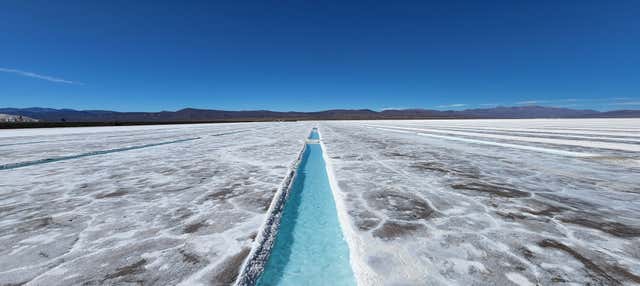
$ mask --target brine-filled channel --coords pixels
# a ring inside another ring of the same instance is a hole
[[[349,250],[341,230],[337,215],[337,211],[327,174],[321,145],[316,143],[308,143],[306,147],[281,218],[280,228],[276,237],[276,241],[265,267],[264,271],[257,284],[266,285],[356,285],[349,261]],[[318,132],[314,129],[308,139],[319,139]]]

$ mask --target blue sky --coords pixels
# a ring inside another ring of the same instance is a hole
[[[187,107],[235,110],[258,109],[310,111],[337,108],[416,108],[457,109],[534,104],[603,110],[640,109],[640,1],[258,1],[106,1],[36,1],[9,0],[0,2],[0,107],[41,107],[130,111],[174,110]]]

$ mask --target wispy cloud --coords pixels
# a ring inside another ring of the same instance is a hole
[[[628,97],[602,97],[598,98],[574,98],[529,100],[516,102],[517,105],[539,105],[570,108],[589,108],[602,109],[608,106],[634,106],[632,107],[640,106],[640,101],[638,98]]]
[[[520,101],[515,104],[522,105],[526,105],[543,104],[564,103],[571,103],[580,102],[593,101],[593,99],[582,99],[570,98],[567,98],[563,99],[543,100],[539,99],[533,100]]]
[[[0,67],[0,72],[10,73],[14,74],[33,78],[59,83],[72,84],[82,85],[83,83],[80,82],[67,80],[50,76],[38,74],[36,73],[25,71]]]
[[[441,105],[435,106],[438,108],[452,108],[463,107],[467,106],[467,104],[463,104],[459,103],[457,104]]]
[[[516,102],[516,104],[521,105],[531,105],[543,103],[547,102],[548,101],[540,100],[530,100],[526,101],[522,101]]]
[[[412,109],[408,107],[384,107],[380,109],[380,111],[393,110],[397,110]]]
[[[569,103],[575,105],[578,104],[594,104],[596,103],[610,105],[635,105],[638,101],[633,98],[625,97],[614,97],[612,98],[589,98],[581,99],[573,98],[557,99],[549,100],[551,99],[541,100],[529,100],[516,102],[517,105],[549,104],[568,106]]]
[[[640,101],[628,101],[626,102],[618,102],[610,103],[609,105],[626,106],[640,106]]]

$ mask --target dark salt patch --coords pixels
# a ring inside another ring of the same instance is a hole
[[[50,216],[46,216],[48,217],[44,217],[35,219],[22,223],[21,226],[17,228],[18,233],[19,232],[25,232],[34,231],[48,226],[53,224],[53,218]]]
[[[105,194],[100,194],[95,197],[99,199],[107,198],[120,197],[125,195],[129,193],[128,192],[123,190],[119,190],[117,191]]]
[[[144,266],[147,262],[146,259],[143,259],[138,261],[133,264],[122,267],[116,269],[116,272],[108,274],[105,276],[105,280],[112,279],[120,277],[133,275],[138,274],[144,272]]]
[[[214,280],[212,281],[213,285],[230,285],[234,283],[238,275],[243,262],[250,252],[250,248],[243,248],[240,252],[224,260],[221,264],[222,265],[219,269],[214,277]]]
[[[379,191],[366,194],[367,204],[371,205],[376,209],[382,209],[387,211],[389,218],[412,221],[422,219],[427,219],[433,215],[434,211],[424,199],[410,195],[392,191]]]
[[[372,212],[365,210],[358,209],[354,210],[349,210],[349,214],[353,219],[355,223],[359,230],[363,231],[367,231],[372,229],[376,227],[381,223],[381,219]]]
[[[530,194],[527,192],[521,191],[514,188],[486,183],[482,182],[471,182],[467,183],[454,184],[450,186],[457,190],[467,190],[485,193],[502,197],[515,198],[524,197],[528,197]]]
[[[497,211],[496,214],[505,219],[512,220],[524,220],[528,217],[520,213],[509,212],[505,212]]]
[[[395,239],[415,233],[426,228],[424,225],[420,224],[400,222],[385,222],[382,226],[373,231],[373,236],[385,240],[391,240]]]
[[[406,154],[393,151],[389,151],[391,152],[383,152],[382,155],[393,158],[417,158],[413,155],[411,154]]]
[[[177,172],[177,169],[168,167],[164,167],[166,168],[161,168],[158,172],[164,175],[168,176],[172,175]]]
[[[563,206],[553,205],[535,200],[533,203],[541,206],[540,210],[523,209],[521,210],[533,215],[552,217],[556,217],[561,221],[565,223],[572,224],[601,231],[618,237],[627,238],[640,237],[640,227],[627,225],[622,223],[608,220],[603,213],[592,213],[587,210],[598,210],[600,207],[594,204],[586,202],[576,198],[567,198],[560,196],[545,194],[541,194],[541,196],[556,200],[560,204],[567,205]]]
[[[539,246],[547,248],[554,248],[569,254],[584,265],[588,273],[594,278],[607,285],[623,285],[627,284],[620,281],[631,281],[635,283],[640,283],[640,276],[633,274],[628,270],[618,265],[610,265],[603,261],[595,261],[583,255],[567,245],[551,239],[545,239],[538,243]]]
[[[222,201],[230,199],[241,195],[240,191],[244,188],[243,187],[241,183],[235,183],[230,186],[226,186],[215,191],[207,194],[204,199],[205,200],[211,200]]]
[[[2,286],[20,286],[25,285],[30,281],[23,281],[25,282],[14,283],[10,283],[2,284]]]
[[[424,161],[413,163],[410,167],[417,170],[425,172],[434,172],[447,175],[446,174],[474,179],[478,179],[480,175],[479,169],[470,167],[468,168],[462,168],[452,167],[447,164],[442,163],[434,161]]]
[[[255,212],[257,211],[261,213],[268,210],[271,204],[273,197],[273,193],[263,193],[265,194],[252,193],[234,200],[238,205],[249,211]]]
[[[570,197],[553,194],[545,193],[538,193],[537,196],[548,199],[560,204],[571,207],[578,210],[583,209],[591,209],[595,210],[600,208],[601,206],[573,197]]]
[[[190,224],[185,227],[183,232],[186,233],[193,233],[197,231],[201,228],[207,225],[204,221],[201,221],[196,223]]]
[[[360,219],[356,220],[356,224],[359,230],[366,231],[370,230],[378,226],[381,220],[377,218],[373,219]]]
[[[205,200],[223,200],[227,198],[227,196],[231,194],[233,190],[231,189],[224,189],[210,193],[205,196]]]
[[[190,209],[186,208],[179,208],[174,212],[174,216],[176,216],[180,219],[186,219],[193,215],[193,213]]]
[[[200,260],[198,256],[194,254],[189,253],[184,250],[179,250],[179,252],[183,257],[183,262],[190,264],[196,264],[200,262]]]
[[[617,222],[608,221],[600,219],[595,219],[572,217],[560,217],[559,219],[563,222],[578,225],[585,227],[602,231],[618,237],[627,238],[640,237],[640,228],[634,227]],[[590,216],[590,214],[582,214],[585,216]]]
[[[540,210],[537,210],[523,209],[523,211],[533,215],[544,216],[548,216],[550,217],[562,212],[563,212],[569,209],[557,206],[549,205],[545,208]]]
[[[559,276],[555,276],[551,278],[551,281],[555,283],[564,283],[569,282],[563,278]]]
[[[258,233],[256,232],[254,232],[252,233],[246,237],[252,241],[254,241],[256,238]],[[238,239],[241,240],[245,240],[243,239]]]
[[[412,168],[424,171],[433,171],[445,174],[450,174],[451,170],[446,168],[443,164],[436,162],[416,162],[411,165]]]

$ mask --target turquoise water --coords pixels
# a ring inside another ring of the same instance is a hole
[[[316,128],[314,128],[310,134],[308,138],[309,139],[316,140],[320,140],[319,135]]]
[[[349,250],[340,228],[333,196],[330,188],[320,144],[307,144],[296,178],[293,183],[290,195],[284,209],[280,227],[274,247],[265,268],[264,272],[258,281],[257,285],[356,285],[349,261]]]

